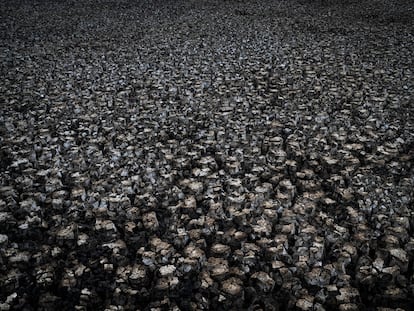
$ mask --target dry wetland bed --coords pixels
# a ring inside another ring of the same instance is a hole
[[[414,310],[414,102],[414,4],[410,1],[303,1],[7,1],[0,4],[0,65],[1,71],[0,98],[0,310]]]

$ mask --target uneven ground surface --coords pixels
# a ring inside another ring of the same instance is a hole
[[[0,310],[286,310],[381,310],[414,308],[414,230],[413,193],[414,125],[413,104],[414,6],[411,1],[361,1],[118,1],[1,1],[1,42],[0,53]]]

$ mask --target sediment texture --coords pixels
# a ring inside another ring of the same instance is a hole
[[[0,310],[371,310],[414,310],[414,246],[413,193],[414,126],[413,103],[414,7],[411,1],[82,1],[1,1],[0,96]]]

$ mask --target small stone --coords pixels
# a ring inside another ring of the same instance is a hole
[[[104,270],[107,271],[112,271],[114,267],[113,264],[104,264]]]
[[[186,209],[192,210],[196,209],[197,205],[196,198],[193,196],[189,196],[184,200],[184,205],[182,206]]]
[[[324,158],[325,163],[329,165],[329,166],[337,164],[339,161],[340,160],[330,157],[324,157],[323,160]]]
[[[133,266],[131,272],[128,279],[134,283],[140,283],[144,280],[146,279],[147,275],[145,267],[141,265],[137,265],[137,264]]]
[[[75,227],[77,227],[73,224],[70,225],[62,229],[57,232],[57,237],[58,239],[69,240],[73,240],[75,237]]]
[[[214,282],[207,271],[202,271],[200,275],[201,281],[201,287],[204,289],[206,289],[213,285]]]
[[[83,201],[86,199],[86,192],[84,188],[80,187],[76,188],[74,188],[71,193],[73,199],[79,199]]]
[[[160,290],[174,289],[179,283],[179,281],[178,277],[177,277],[173,276],[175,277],[170,277],[162,278],[158,279],[156,286],[157,289]]]
[[[297,307],[301,310],[312,310],[314,304],[313,302],[313,298],[311,297],[305,297],[307,298],[302,298],[297,300],[296,307]]]
[[[220,258],[210,257],[208,260],[208,264],[212,278],[223,278],[229,271],[228,263],[227,260]]]
[[[0,245],[2,244],[6,244],[8,240],[8,236],[4,234],[0,234]]]
[[[309,272],[305,274],[305,279],[308,284],[312,286],[318,286],[320,287],[328,285],[330,281],[330,275],[327,271],[322,269],[318,267],[315,267]]]
[[[172,265],[168,265],[166,266],[162,266],[159,270],[160,273],[163,277],[172,275],[176,270],[176,267]]]
[[[150,251],[145,251],[142,255],[142,263],[146,266],[148,266],[154,268],[154,266],[156,262],[156,254],[154,252]]]
[[[336,201],[328,197],[327,197],[323,199],[322,200],[322,201],[324,204],[330,206],[328,205],[332,205],[336,203]]]
[[[272,226],[271,222],[265,219],[259,219],[255,225],[252,225],[252,228],[255,233],[261,234],[270,235],[270,234],[272,230]],[[292,230],[294,230],[293,228]]]
[[[265,272],[262,271],[254,273],[251,277],[251,279],[257,280],[259,288],[263,291],[266,292],[270,292],[273,288],[275,284],[275,281]]]
[[[88,243],[88,240],[89,236],[87,234],[83,233],[82,233],[78,235],[78,238],[77,245],[80,246],[84,245]]]
[[[110,220],[106,220],[96,219],[95,226],[95,230],[116,231],[115,232],[117,231],[115,224]]]
[[[391,256],[395,257],[396,258],[402,262],[404,262],[408,261],[407,253],[402,249],[391,249],[390,252]]]
[[[202,182],[193,181],[188,184],[188,187],[193,193],[198,194],[202,192],[203,188],[204,187]]]
[[[24,223],[18,226],[18,228],[22,230],[27,230],[29,228],[29,224],[28,223]]]
[[[346,288],[341,288],[339,291],[340,293],[341,294],[336,296],[337,301],[341,303],[348,303],[353,302],[354,299],[359,296],[359,292],[357,289],[350,287],[344,287]]]
[[[188,258],[192,259],[196,259],[200,260],[204,258],[205,256],[204,251],[200,248],[194,245],[195,244],[190,244],[184,249],[184,253]]]
[[[215,254],[227,254],[229,253],[231,249],[228,245],[220,244],[221,243],[216,243],[211,247],[211,251]]]
[[[22,263],[29,262],[31,256],[30,255],[28,252],[17,252],[16,254],[8,258],[9,262],[12,263]]]
[[[358,311],[359,309],[358,305],[353,303],[345,303],[347,304],[342,304],[339,306],[339,310],[342,311]]]
[[[126,245],[124,241],[120,240],[116,240],[115,242],[107,243],[103,244],[102,247],[107,247],[113,250],[113,253],[117,254],[118,252],[119,254],[120,250],[126,249]]]
[[[8,296],[7,295],[6,302],[6,303],[10,304],[11,303],[18,297],[18,294],[15,292],[13,293]]]
[[[143,223],[145,228],[149,230],[156,230],[159,228],[159,224],[156,213],[154,212],[148,212],[150,213],[146,213],[143,217]]]
[[[226,293],[235,296],[240,295],[243,289],[242,284],[243,286],[243,282],[240,279],[233,277],[222,282],[222,290]]]

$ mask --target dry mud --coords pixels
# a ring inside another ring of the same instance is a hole
[[[0,72],[0,310],[414,310],[414,226],[413,197],[414,125],[413,106],[414,4],[410,1],[2,1],[0,7]]]

